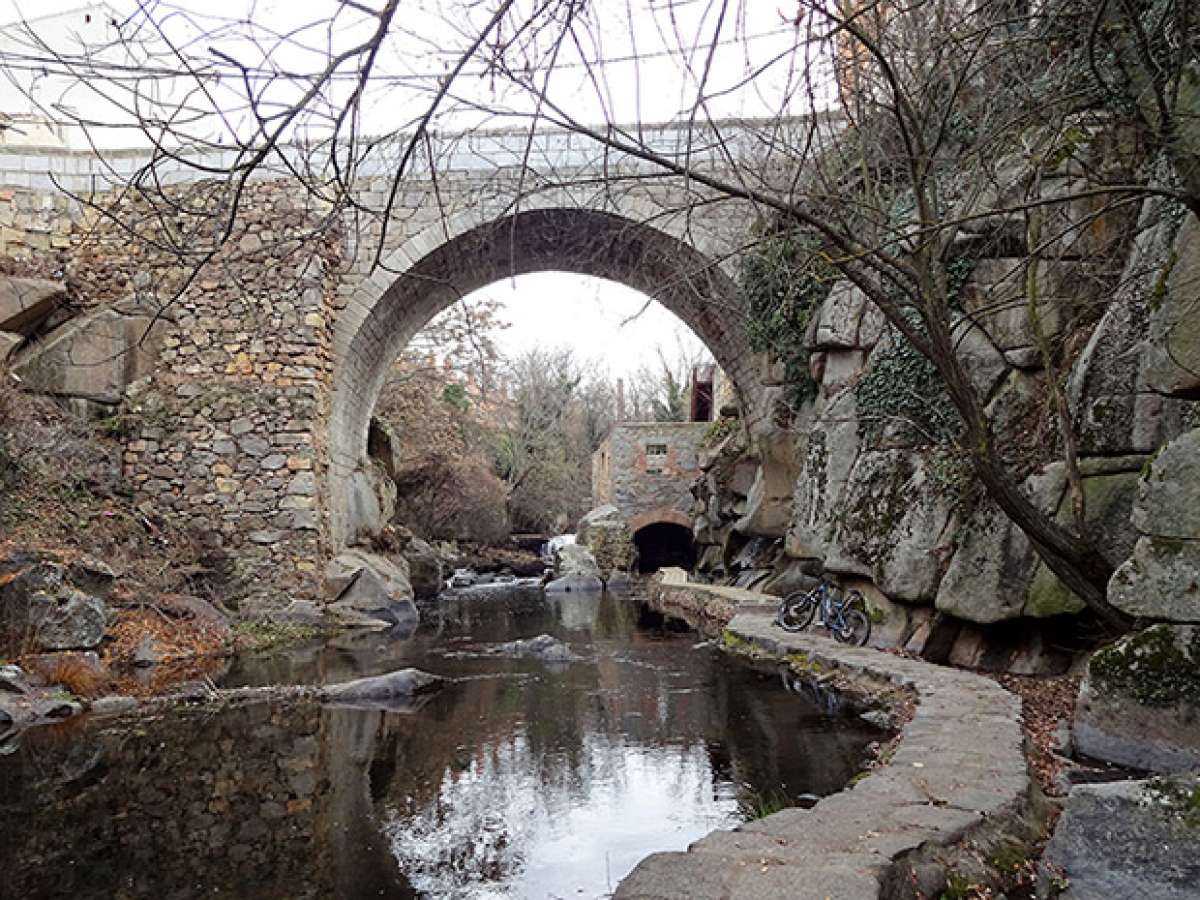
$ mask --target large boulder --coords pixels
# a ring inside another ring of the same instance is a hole
[[[795,480],[791,503],[791,516],[785,539],[785,549],[789,556],[804,559],[820,559],[827,556],[838,516],[842,508],[842,497],[859,454],[860,439],[854,390],[847,390],[823,402],[803,445],[799,474]]]
[[[1138,485],[1137,499],[1133,506],[1132,522],[1141,533],[1130,558],[1120,566],[1109,583],[1109,601],[1130,615],[1181,622],[1200,622],[1200,429],[1193,429],[1167,444],[1157,456]]]
[[[1162,538],[1186,540],[1200,540],[1200,427],[1185,433],[1162,448],[1142,481],[1133,511],[1133,522],[1140,532]]]
[[[555,554],[555,576],[560,577],[599,577],[599,568],[593,555],[587,547],[577,544],[568,544],[561,547]]]
[[[1149,619],[1165,619],[1176,622],[1200,623],[1200,541],[1185,541],[1144,537],[1138,540],[1131,557],[1116,570],[1108,585],[1108,602],[1130,616]]]
[[[953,549],[951,541],[953,513],[952,500],[930,473],[929,462],[923,455],[903,450],[863,451],[855,464],[842,497],[836,520],[836,531],[824,563],[833,572],[867,576],[890,598],[912,602],[933,600]]]
[[[1089,661],[1076,709],[1074,735],[1077,750],[1085,755],[1144,770],[1171,772],[1200,767],[1200,626],[1160,624],[1127,636],[1095,653]]]
[[[614,504],[604,504],[594,508],[582,516],[576,528],[575,534],[577,543],[588,545],[593,529],[619,529],[625,526],[625,519]]]
[[[348,549],[330,561],[325,574],[326,596],[331,599],[326,609],[336,617],[341,617],[351,622],[357,618],[365,624],[371,621],[392,625],[412,625],[418,620],[418,613],[413,600],[414,595],[407,571],[407,565],[402,558],[391,559],[359,549]]]
[[[1084,784],[1073,786],[1052,838],[1043,854],[1038,897],[1064,900],[1108,900],[1112,898],[1153,898],[1157,900],[1188,900],[1196,897],[1200,878],[1200,778],[1194,775],[1144,781],[1120,781],[1103,784]]]
[[[397,494],[396,484],[385,470],[383,464],[374,459],[367,459],[350,477],[347,489],[347,530],[352,542],[364,542],[381,533],[394,516]]]
[[[1157,212],[1145,213],[1115,296],[1072,369],[1068,381],[1068,396],[1077,421],[1080,452],[1086,454],[1150,453],[1181,431],[1188,403],[1163,396],[1150,388],[1151,362],[1155,354],[1146,352],[1146,339],[1159,264],[1169,254],[1163,227],[1155,227],[1150,220]],[[1147,201],[1146,209],[1156,211],[1162,207],[1162,201]]]
[[[438,594],[444,585],[447,569],[443,556],[436,548],[421,538],[413,537],[404,546],[403,555],[408,564],[409,578],[415,599],[420,600],[430,599]]]
[[[977,263],[971,277],[962,292],[965,309],[1011,364],[1024,368],[1041,368],[1041,361],[1037,349],[1037,339],[1030,321],[1028,306],[1027,273],[1028,261],[1026,257],[980,259]],[[1038,320],[1043,333],[1051,340],[1061,332],[1071,317],[1074,309],[1086,299],[1080,295],[1080,285],[1088,284],[1087,279],[1081,278],[1079,263],[1057,261],[1039,266],[1036,279]]]

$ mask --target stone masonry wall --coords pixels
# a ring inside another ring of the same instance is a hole
[[[304,207],[289,186],[263,181],[246,188],[238,229],[211,259],[201,257],[206,234],[187,236],[185,230],[213,226],[181,211],[173,220],[125,196],[117,224],[49,195],[40,202],[32,189],[12,189],[12,205],[42,211],[21,221],[4,245],[17,264],[39,270],[60,267],[76,316],[33,341],[13,362],[31,385],[51,390],[63,383],[38,369],[76,365],[69,396],[80,383],[104,381],[113,355],[150,356],[135,366],[116,366],[141,377],[123,388],[120,422],[129,437],[123,465],[141,513],[171,529],[187,529],[228,561],[234,596],[250,598],[250,608],[287,603],[294,596],[315,596],[324,529],[322,495],[331,372],[329,297],[335,292],[340,246],[337,234],[319,232],[321,210]],[[229,198],[212,183],[180,187],[174,201],[212,214]],[[112,402],[109,390],[95,398]]]
[[[598,503],[613,503],[628,521],[668,511],[688,517],[693,501],[690,486],[700,474],[698,455],[700,443],[711,425],[706,422],[688,423],[620,423],[614,426],[605,441],[593,456],[593,499]],[[664,445],[667,451],[660,465],[647,463],[647,446]],[[605,463],[597,463],[597,459],[607,459]]]

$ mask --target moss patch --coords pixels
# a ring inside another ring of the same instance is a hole
[[[1144,791],[1144,798],[1147,802],[1162,805],[1173,818],[1190,828],[1200,829],[1200,782],[1193,776],[1189,776],[1170,778],[1166,777],[1154,778],[1148,783]]]
[[[1089,663],[1089,676],[1100,691],[1122,694],[1150,707],[1169,707],[1181,703],[1200,705],[1200,629],[1160,624],[1125,638],[1097,652]]]

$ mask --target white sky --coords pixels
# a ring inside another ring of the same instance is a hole
[[[590,121],[659,122],[686,116],[769,116],[792,108],[801,60],[787,57],[797,44],[783,12],[790,5],[761,0],[732,0],[721,20],[721,4],[699,0],[668,5],[656,0],[600,0],[591,7],[594,17],[589,46],[564,45],[550,89],[554,100],[578,118]],[[534,346],[571,346],[582,356],[602,359],[614,377],[655,359],[656,349],[700,342],[678,319],[654,302],[633,326],[620,324],[644,305],[646,297],[620,285],[567,273],[544,273],[490,286],[483,291],[505,302],[505,318],[513,324],[499,337],[502,351],[512,355]],[[409,0],[376,69],[381,79],[364,100],[364,131],[372,134],[409,126],[437,84],[436,79],[460,54],[494,4],[474,4],[470,13],[438,0]],[[166,16],[176,43],[202,28],[219,29],[212,45],[250,63],[265,47],[239,43],[237,19],[246,15],[279,31],[326,17],[338,5],[327,0],[149,0],[159,16],[177,6],[196,18]],[[479,119],[490,125],[521,123],[472,111],[470,104],[528,112],[531,100],[518,89],[469,73],[454,86],[460,103],[435,120],[435,127],[452,129]],[[362,37],[361,17],[344,8],[337,28],[304,31],[303,43],[315,49],[273,48],[273,62],[299,70],[318,69],[329,41],[341,47]],[[46,16],[87,6],[87,0],[0,0],[0,23]],[[89,104],[89,84],[73,85],[67,98],[76,110]],[[107,0],[119,15],[135,9],[134,0]],[[206,38],[193,44],[190,52],[211,62]],[[707,86],[704,106],[697,108],[697,83],[703,77]],[[244,131],[246,119],[226,109],[234,128]],[[127,144],[134,135],[124,130],[114,138]],[[58,38],[70,42],[73,23]],[[579,60],[587,57],[594,80]],[[296,90],[285,80],[278,91]],[[97,109],[110,108],[92,96]],[[709,59],[713,36],[720,35]],[[307,127],[319,129],[320,118]],[[445,11],[459,10],[452,20]]]
[[[635,290],[611,281],[564,272],[545,272],[524,275],[489,285],[467,298],[484,295],[504,302],[503,319],[511,325],[499,333],[497,344],[504,355],[515,356],[530,349],[569,346],[582,358],[596,360],[613,378],[630,374],[646,363],[655,367],[660,346],[671,360],[678,355],[679,341],[688,351],[704,345],[682,321],[655,300],[639,315],[648,298]],[[635,321],[624,321],[636,315]]]

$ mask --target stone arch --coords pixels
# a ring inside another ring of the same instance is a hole
[[[486,209],[463,212],[425,229],[388,255],[382,265],[356,289],[337,319],[334,335],[334,384],[329,428],[329,488],[331,539],[340,546],[348,537],[350,483],[365,457],[370,419],[388,370],[410,339],[435,315],[466,294],[502,278],[539,271],[564,270],[615,280],[651,296],[680,317],[704,341],[743,397],[751,390],[749,350],[736,309],[733,281],[714,260],[684,240],[658,228],[610,211],[548,205],[488,219]]]
[[[691,529],[692,523],[688,516],[678,510],[667,508],[657,508],[635,515],[628,520],[628,526],[631,534],[635,534],[642,529],[653,524],[673,524]]]

